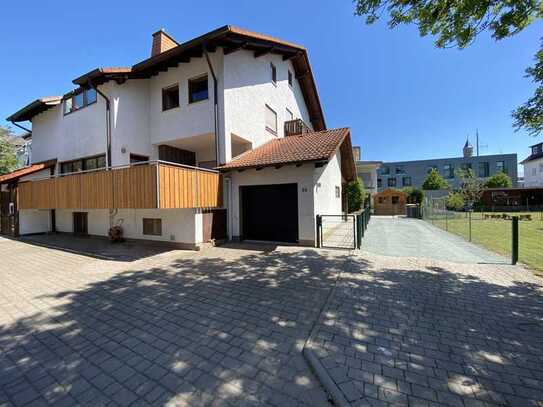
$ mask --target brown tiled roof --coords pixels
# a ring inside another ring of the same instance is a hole
[[[16,170],[10,173],[0,176],[0,184],[15,180],[19,178],[42,170],[51,167],[55,165],[57,160],[50,160],[47,161]]]
[[[61,103],[62,99],[62,96],[49,96],[47,97],[43,97],[32,102],[25,106],[15,113],[10,116],[5,120],[15,122],[30,120],[34,116],[48,109]]]
[[[251,168],[315,161],[328,161],[340,147],[345,139],[351,134],[348,128],[340,128],[338,129],[315,132],[275,139],[261,146],[242,154],[218,169],[225,170]]]

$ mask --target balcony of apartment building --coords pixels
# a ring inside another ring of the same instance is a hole
[[[221,207],[221,186],[219,173],[214,170],[166,161],[158,160],[133,163],[126,166],[93,169],[93,170],[63,173],[42,179],[20,182],[18,188],[18,199],[19,209],[146,209],[213,208]]]

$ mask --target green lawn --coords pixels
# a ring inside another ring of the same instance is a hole
[[[512,222],[508,220],[487,219],[480,213],[472,213],[471,230],[471,241],[499,254],[509,257],[511,254],[511,248]],[[539,271],[543,271],[543,221],[540,213],[531,212],[532,221],[519,221],[519,261]],[[447,218],[443,215],[438,219],[434,219],[432,223],[436,226],[469,240],[469,220],[466,213],[457,213],[449,212]],[[529,214],[528,212],[522,213],[508,214],[511,215]]]

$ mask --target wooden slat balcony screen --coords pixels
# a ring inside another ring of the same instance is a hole
[[[19,183],[19,209],[132,209],[209,208],[221,206],[221,185],[219,172],[202,170],[197,168],[155,162],[148,164],[139,164],[134,166],[60,176],[55,178]]]

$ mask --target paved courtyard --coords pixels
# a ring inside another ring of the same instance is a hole
[[[417,257],[464,263],[484,263],[507,264],[510,260],[468,242],[458,236],[442,230],[422,220],[402,217],[373,216],[370,222],[362,243],[362,251],[382,255],[404,257]]]
[[[321,381],[333,390],[337,406],[417,406],[488,407],[501,405],[518,406],[543,406],[543,281],[521,267],[485,264],[464,264],[416,258],[386,257],[367,253],[353,257],[352,263],[344,270],[304,353],[320,368]]]
[[[297,248],[258,250],[239,246],[209,249],[203,252],[171,251],[129,262],[111,261],[0,238],[0,405],[32,406],[37,405],[139,405],[232,405],[317,406],[328,405],[326,394],[310,371],[301,351],[339,270],[343,269],[347,258],[344,252],[329,253]]]

